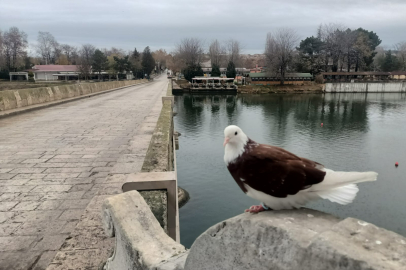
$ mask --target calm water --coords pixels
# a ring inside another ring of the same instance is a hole
[[[351,216],[368,221],[406,236],[406,94],[336,94],[314,95],[247,95],[229,96],[189,95],[177,96],[175,104],[178,114],[175,118],[175,128],[182,134],[180,138],[180,148],[177,152],[177,160],[179,184],[190,192],[191,200],[180,211],[181,241],[188,248],[198,236],[208,228],[218,222],[242,213],[247,207],[258,203],[244,194],[232,178],[223,161],[223,130],[227,125],[235,124],[241,127],[249,137],[258,142],[280,146],[298,155],[315,160],[334,170],[355,171],[375,171],[379,173],[378,181],[359,184],[360,191],[353,204],[343,206],[327,201],[318,201],[307,206],[327,212],[343,218]],[[400,165],[397,169],[394,165],[397,160]],[[319,126],[323,121],[324,127]]]

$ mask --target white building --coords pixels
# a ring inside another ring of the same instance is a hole
[[[35,65],[32,69],[27,71],[32,71],[34,74],[34,81],[46,81],[69,80],[78,80],[79,78],[78,65]],[[24,78],[28,79],[28,72],[10,72],[10,81],[14,79],[24,79]],[[132,72],[124,72],[126,80],[130,80],[134,78]],[[98,79],[99,74],[91,72],[90,79]],[[107,72],[103,71],[100,75],[103,77],[109,77]],[[119,76],[122,78],[124,76]]]

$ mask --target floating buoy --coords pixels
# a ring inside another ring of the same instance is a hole
[[[322,128],[323,127],[323,123],[321,123]]]
[[[399,165],[397,161],[395,164],[395,167],[399,167],[397,166]]]

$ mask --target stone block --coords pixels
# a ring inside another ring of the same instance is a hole
[[[155,268],[165,260],[169,260],[172,257],[181,255],[186,251],[184,247],[175,241],[166,234],[154,216],[146,202],[137,191],[131,191],[108,198],[103,205],[104,226],[107,235],[116,237],[116,248],[113,256],[109,258],[105,266],[105,270],[114,269],[162,269],[160,268]]]
[[[373,270],[384,269],[389,270],[406,269],[406,241],[404,237],[362,221],[350,218],[341,220],[328,214],[308,209],[299,210],[273,211],[251,214],[246,213],[224,221],[211,227],[198,238],[193,245],[186,260],[185,269],[233,269],[237,270],[250,269],[271,269],[276,270],[289,269],[312,270],[354,270]]]

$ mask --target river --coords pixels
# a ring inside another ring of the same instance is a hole
[[[232,178],[223,161],[223,131],[226,126],[233,124],[240,126],[249,137],[258,142],[282,147],[294,154],[314,160],[333,170],[352,171],[375,171],[379,173],[378,181],[359,184],[360,191],[352,204],[344,206],[323,200],[311,203],[308,207],[326,212],[342,218],[353,217],[364,220],[406,236],[406,94],[368,94],[305,94],[235,95],[185,95],[175,97],[175,129],[181,133],[180,148],[177,152],[178,183],[190,193],[191,199],[180,211],[180,221],[181,243],[189,248],[197,237],[209,227],[221,221],[242,213],[245,209],[258,202],[250,198],[243,193]],[[395,162],[399,162],[399,168],[394,167]]]

